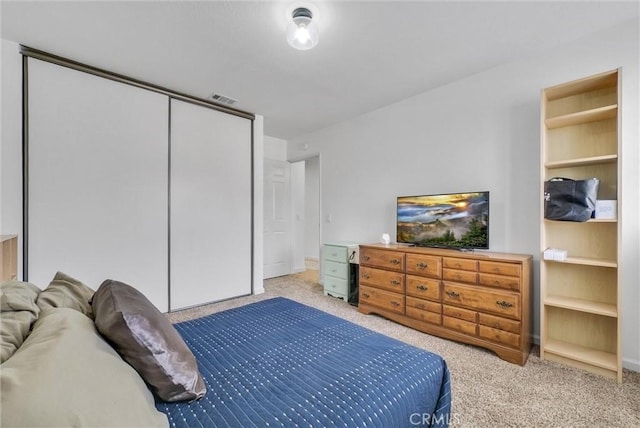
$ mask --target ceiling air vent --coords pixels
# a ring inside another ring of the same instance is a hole
[[[238,100],[218,93],[213,93],[210,97],[212,100],[218,103],[229,105],[233,105],[238,102]]]

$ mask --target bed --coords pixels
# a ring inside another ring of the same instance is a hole
[[[422,425],[447,426],[450,412],[450,380],[446,364],[441,357],[377,333],[340,318],[285,298],[275,298],[174,325],[196,357],[208,391],[201,400],[185,403],[156,402],[156,407],[167,415],[172,427],[231,426],[235,427],[294,426],[396,427]]]
[[[16,427],[59,426],[90,427],[264,427],[268,426],[351,427],[448,426],[451,412],[449,371],[443,358],[287,298],[273,298],[173,325],[138,291],[129,285],[107,279],[96,292],[60,271],[44,291],[32,284],[15,281],[0,284],[2,349],[0,371],[0,425]],[[127,348],[127,340],[131,341],[134,352]]]

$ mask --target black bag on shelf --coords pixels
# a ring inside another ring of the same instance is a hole
[[[574,180],[567,178],[559,177],[555,177],[544,183],[544,218],[552,220],[577,221],[581,222],[586,221],[591,217],[595,207],[599,183],[599,179],[595,178],[584,180]]]

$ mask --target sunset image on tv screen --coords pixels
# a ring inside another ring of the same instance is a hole
[[[488,248],[489,192],[476,192],[474,193],[463,193],[399,197],[397,205],[397,241],[401,243],[408,243],[423,246],[428,246],[458,248]]]

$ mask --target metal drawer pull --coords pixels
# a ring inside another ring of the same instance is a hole
[[[364,298],[368,298],[371,296],[367,293],[362,293],[362,295]]]
[[[416,266],[420,269],[424,269],[428,268],[428,264],[427,264],[423,262],[419,262],[421,263],[417,263]]]
[[[425,305],[420,303],[421,304],[417,304],[416,307],[416,308],[421,309],[425,309]]]
[[[461,266],[461,264],[460,263],[456,263],[455,266],[455,267],[460,268]]]
[[[396,265],[400,264],[400,260],[396,259],[391,259],[389,262],[394,265]]]
[[[400,306],[400,303],[399,303],[395,301],[392,301],[390,302],[392,306],[396,307]]]
[[[395,280],[391,280],[390,283],[393,285],[400,285],[400,282],[394,279]]]
[[[497,273],[501,272],[500,271],[500,268],[498,267],[496,267],[492,270]]]
[[[367,273],[363,273],[362,276],[364,279],[369,279],[370,277],[371,276]]]
[[[428,289],[429,288],[421,284],[416,287],[416,288],[422,291],[427,291]]]
[[[370,260],[370,256],[363,256],[363,258],[365,261],[369,261]]]
[[[450,297],[454,298],[458,298],[460,296],[459,293],[458,293],[454,291],[446,291],[446,294]]]
[[[337,257],[338,254],[336,253],[332,253],[333,258],[334,257]]]
[[[501,307],[504,308],[509,308],[513,306],[513,304],[503,300],[501,301],[496,301],[496,304]]]

